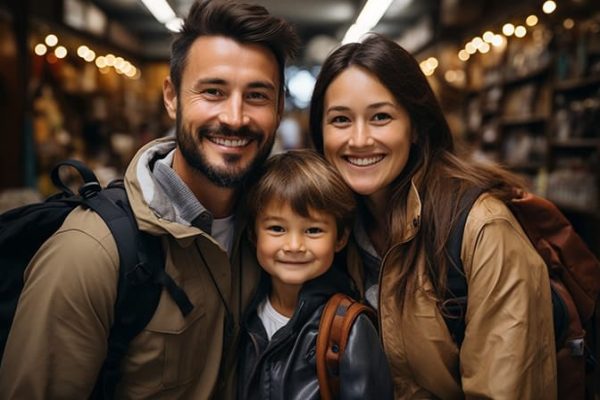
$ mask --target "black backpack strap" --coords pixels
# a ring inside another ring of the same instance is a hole
[[[166,273],[164,269],[164,256],[160,238],[138,230],[136,221],[128,201],[126,193],[122,185],[111,184],[108,188],[84,199],[84,204],[102,217],[113,235],[119,254],[119,277],[113,324],[109,333],[107,355],[98,377],[92,398],[100,399],[114,399],[116,387],[120,379],[121,363],[133,338],[139,334],[150,321],[158,305],[163,287],[174,297],[184,316],[192,310],[193,306],[185,294]]]
[[[60,176],[60,169],[64,166],[69,166],[75,168],[83,179],[83,184],[79,190],[80,194],[95,192],[100,192],[101,187],[97,178],[91,169],[82,162],[74,159],[69,159],[59,163],[51,170],[51,179],[54,185],[61,190],[61,191],[70,195],[74,195],[70,188],[63,182]]]
[[[474,203],[483,192],[480,188],[474,187],[466,191],[459,201],[458,208],[458,213],[454,224],[452,228],[446,245],[446,249],[450,263],[448,266],[447,276],[446,297],[444,301],[441,305],[441,310],[448,329],[456,344],[460,347],[463,341],[465,332],[465,317],[467,305],[467,295],[468,291],[463,264],[461,258],[461,250],[465,226],[468,215]]]

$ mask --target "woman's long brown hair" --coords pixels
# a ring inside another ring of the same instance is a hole
[[[414,136],[407,165],[391,185],[388,207],[390,211],[385,230],[390,233],[386,248],[391,250],[388,255],[390,265],[403,266],[398,275],[396,292],[400,306],[415,287],[411,282],[416,273],[419,256],[424,252],[427,271],[438,299],[443,300],[446,295],[447,272],[450,264],[445,248],[452,225],[458,214],[459,200],[466,191],[473,187],[482,188],[506,203],[512,197],[514,188],[522,188],[522,180],[498,166],[471,163],[460,159],[455,153],[454,142],[446,120],[431,88],[415,59],[396,43],[380,35],[372,35],[360,43],[353,43],[341,47],[331,54],[323,65],[315,86],[310,111],[310,125],[313,144],[318,151],[323,152],[323,113],[325,93],[332,81],[343,71],[351,66],[360,67],[372,74],[389,90],[410,115]],[[421,199],[422,209],[420,228],[415,239],[405,246],[394,246],[404,235],[406,224],[406,204],[411,182],[415,183]]]

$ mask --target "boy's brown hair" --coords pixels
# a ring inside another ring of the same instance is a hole
[[[336,222],[338,239],[351,229],[355,213],[356,202],[353,193],[336,170],[325,161],[321,155],[311,150],[293,150],[273,156],[263,166],[259,180],[252,188],[247,197],[249,232],[253,238],[256,219],[271,201],[277,201],[283,204],[288,204],[294,212],[303,217],[310,217],[310,210],[332,215]]]

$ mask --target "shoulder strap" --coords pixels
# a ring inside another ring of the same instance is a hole
[[[330,400],[338,397],[339,391],[339,364],[346,347],[352,326],[357,317],[362,313],[368,316],[376,325],[377,317],[375,311],[370,307],[360,303],[345,294],[337,293],[330,298],[326,304],[320,319],[319,330],[317,338],[316,353],[317,374],[320,388],[320,395],[323,400]]]
[[[452,228],[446,245],[446,249],[450,263],[448,266],[447,276],[446,297],[441,306],[441,310],[448,329],[456,344],[460,347],[464,338],[465,328],[465,316],[467,304],[467,294],[468,290],[461,258],[461,250],[465,226],[468,215],[477,198],[482,194],[483,190],[479,188],[475,187],[466,191],[459,201],[457,216]]]

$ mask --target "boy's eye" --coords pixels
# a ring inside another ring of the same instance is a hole
[[[317,227],[311,227],[306,230],[307,234],[312,235],[316,235],[322,233],[323,231],[321,228]]]

